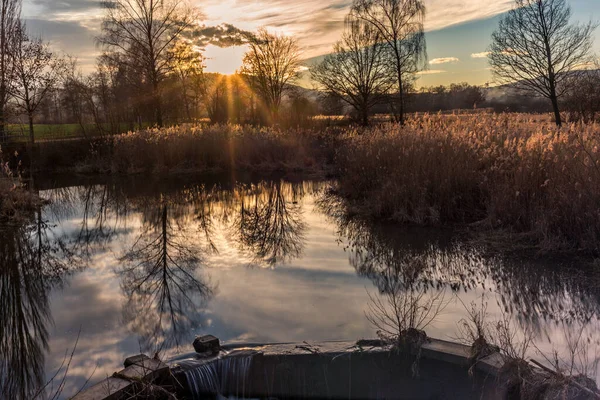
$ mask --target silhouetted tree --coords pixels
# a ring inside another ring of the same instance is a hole
[[[203,71],[204,67],[203,63],[204,59],[202,53],[193,47],[191,43],[185,41],[181,41],[176,44],[172,50],[172,60],[171,62],[173,70],[180,84],[180,89],[181,97],[188,121],[192,121],[192,115],[196,114],[196,109],[192,111],[192,107],[197,108],[198,92],[197,85],[202,85],[204,80]]]
[[[196,11],[185,6],[184,2],[180,0],[111,0],[103,3],[105,7],[105,15],[102,27],[102,33],[98,38],[98,42],[104,46],[107,52],[104,56],[112,58],[119,62],[125,62],[142,77],[147,88],[154,114],[154,122],[161,127],[163,123],[163,114],[161,97],[162,85],[172,66],[173,53],[170,51],[182,36],[183,32],[198,20],[199,15]]]
[[[396,81],[398,94],[397,110],[394,106],[394,111],[400,123],[404,125],[405,103],[405,94],[410,86],[416,72],[423,68],[427,57],[426,52],[426,44],[423,23],[426,13],[426,9],[422,0],[354,0],[351,13],[354,17],[371,25],[379,32],[382,41],[388,45],[392,54],[392,64],[395,68]]]
[[[564,84],[566,88],[563,98],[562,104],[564,108],[569,114],[571,120],[589,123],[596,121],[600,115],[600,65],[597,61],[592,69],[580,71],[568,77]]]
[[[381,35],[371,24],[367,24],[350,16],[346,21],[346,30],[341,41],[336,44],[333,53],[326,56],[323,61],[311,69],[312,79],[320,84],[321,88],[352,106],[362,125],[368,125],[370,111],[373,106],[382,100],[382,95],[386,94],[392,88],[394,81],[391,59],[387,44],[381,42]]]
[[[6,133],[6,118],[7,106],[10,97],[9,92],[11,81],[13,78],[13,56],[15,41],[20,24],[21,4],[22,0],[0,0],[0,139],[3,139]]]
[[[269,33],[266,29],[262,28],[248,40],[249,49],[244,56],[241,72],[248,76],[252,86],[261,99],[266,110],[269,114],[270,122],[277,124],[283,96],[290,84],[297,79],[300,66],[300,51],[296,39],[287,36]]]
[[[501,20],[498,28],[492,36],[492,44],[490,48],[489,62],[499,83],[510,84],[527,93],[548,98],[552,104],[556,123],[559,127],[562,123],[558,99],[567,91],[566,81],[571,73],[589,61],[589,53],[593,43],[592,34],[595,28],[591,22],[584,25],[570,24],[571,10],[565,0],[515,0],[515,8],[507,13]]]
[[[17,107],[28,116],[30,142],[31,146],[35,143],[34,127],[34,118],[39,106],[50,92],[58,83],[65,68],[65,62],[53,53],[48,44],[43,42],[41,38],[32,38],[27,35],[25,25],[21,24],[17,34],[15,46],[13,51],[14,67],[14,81],[10,91],[16,102]]]

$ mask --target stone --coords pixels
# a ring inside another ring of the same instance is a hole
[[[125,398],[131,398],[128,394],[136,391],[140,384],[147,383],[161,382],[169,378],[170,373],[169,366],[158,360],[148,358],[147,356],[139,355],[127,359],[125,364],[131,364],[123,370],[87,389],[79,393],[70,400],[121,400]]]
[[[125,359],[124,363],[124,367],[126,368],[132,365],[139,364],[145,360],[149,359],[148,355],[143,354],[139,354],[139,355],[129,357]]]
[[[202,354],[206,353],[215,354],[220,351],[220,344],[219,339],[212,335],[207,335],[203,336],[199,336],[194,339],[193,346],[196,352]]]

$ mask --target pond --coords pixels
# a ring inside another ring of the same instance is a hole
[[[600,298],[598,269],[578,267],[575,262],[536,259],[480,248],[462,240],[450,230],[408,227],[370,222],[353,216],[334,198],[325,194],[331,182],[240,176],[165,180],[150,178],[68,180],[49,178],[37,180],[36,187],[49,204],[32,214],[28,224],[0,228],[0,382],[4,398],[27,398],[60,370],[70,367],[64,382],[63,398],[75,394],[87,381],[94,382],[115,372],[127,356],[143,352],[151,355],[157,352],[165,359],[191,351],[195,335],[212,334],[226,342],[259,343],[347,340],[377,337],[386,327],[376,313],[378,305],[388,309],[395,295],[429,309],[421,314],[428,336],[452,340],[465,339],[464,321],[472,307],[484,308],[490,331],[499,320],[510,324],[514,343],[532,337],[527,354],[545,363],[555,349],[565,360],[576,343],[575,364],[597,377],[593,364],[600,352]],[[55,390],[63,376],[60,372],[49,390]]]

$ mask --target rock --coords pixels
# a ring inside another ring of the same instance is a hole
[[[136,365],[141,363],[145,360],[149,359],[149,357],[144,354],[140,354],[138,355],[129,357],[125,359],[124,363],[124,367],[126,368],[132,365]]]
[[[220,344],[219,339],[212,335],[207,335],[203,336],[197,336],[193,343],[194,348],[197,353],[206,353],[215,354],[220,351]]]

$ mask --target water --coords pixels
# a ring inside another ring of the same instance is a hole
[[[235,388],[233,393],[227,393],[242,396],[246,393],[245,389],[253,358],[256,352],[248,351],[234,351],[215,360],[200,364],[193,360],[186,360],[177,362],[177,365],[184,370],[188,388],[193,399],[202,399],[205,395],[217,393],[221,394],[226,393],[228,388]]]
[[[591,365],[600,353],[598,269],[584,268],[569,260],[537,260],[505,252],[489,256],[489,251],[464,242],[450,231],[377,224],[350,217],[335,201],[324,201],[320,193],[329,183],[310,181],[263,180],[252,177],[161,181],[143,176],[120,181],[101,179],[69,182],[53,179],[40,180],[35,184],[50,204],[31,214],[29,222],[21,226],[3,226],[0,230],[0,372],[1,398],[29,398],[44,382],[70,365],[64,384],[63,398],[75,393],[89,379],[93,383],[117,370],[127,356],[142,352],[167,358],[191,351],[194,335],[210,333],[224,341],[261,343],[298,341],[349,340],[377,337],[371,312],[374,304],[388,307],[393,296],[424,305],[440,304],[439,313],[422,318],[430,336],[449,340],[465,335],[463,321],[472,303],[487,305],[486,321],[508,320],[517,340],[527,333],[535,340],[526,353],[541,361],[555,349],[566,358],[572,345],[585,342],[586,353],[576,352],[575,365]]]

